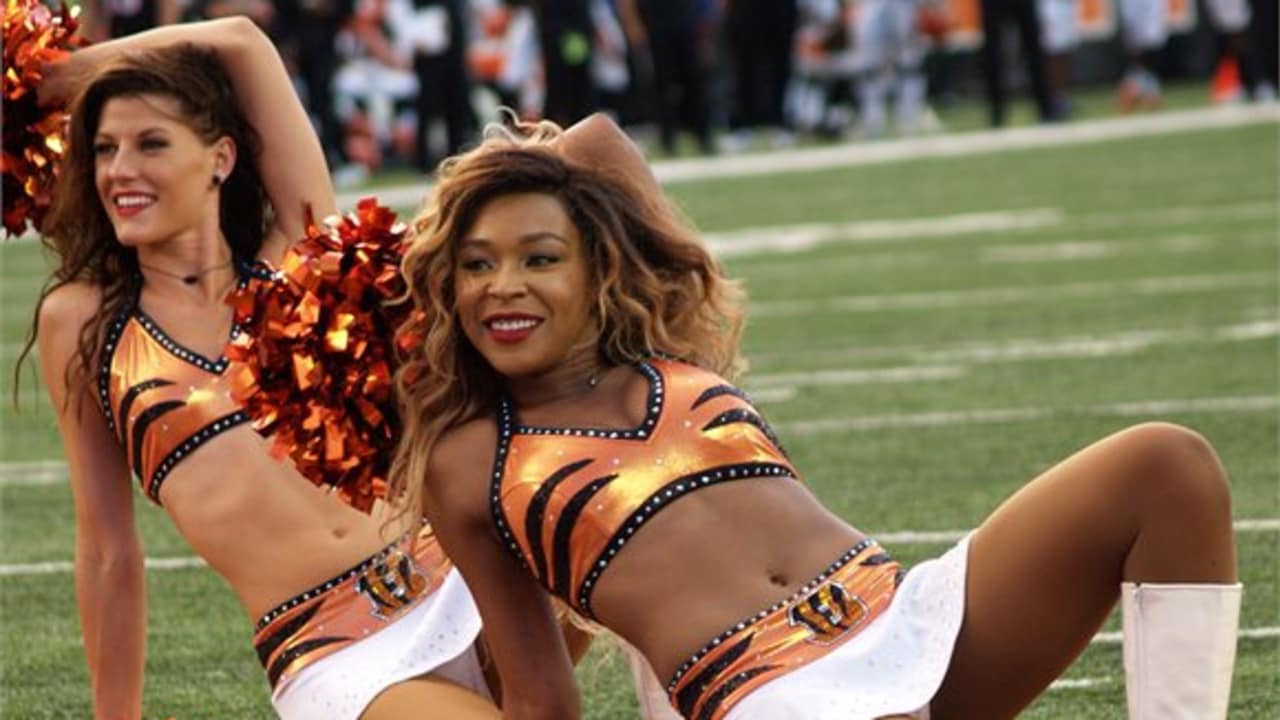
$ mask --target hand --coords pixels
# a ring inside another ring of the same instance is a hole
[[[37,102],[40,107],[56,107],[68,105],[82,86],[85,79],[85,72],[68,57],[42,64],[40,71],[42,79],[37,89]]]

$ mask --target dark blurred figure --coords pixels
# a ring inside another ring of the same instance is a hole
[[[1037,0],[1037,8],[1042,27],[1042,42],[1046,59],[1046,78],[1056,118],[1063,121],[1071,116],[1071,102],[1069,98],[1072,58],[1079,45],[1079,38],[1076,0]]]
[[[1004,126],[1007,118],[1007,79],[1004,65],[1003,38],[1004,28],[1010,23],[1016,24],[1027,76],[1041,123],[1058,120],[1046,82],[1044,53],[1041,41],[1041,27],[1034,0],[980,0],[984,38],[980,57],[988,101],[990,124],[994,127]]]
[[[1167,0],[1119,0],[1118,10],[1123,40],[1127,55],[1127,67],[1117,88],[1116,97],[1117,109],[1121,112],[1129,112],[1159,109],[1163,104],[1160,71],[1163,61],[1164,49],[1168,39],[1169,11]]]
[[[730,148],[735,150],[748,143],[751,132],[756,129],[775,128],[774,145],[789,144],[790,138],[784,113],[785,95],[792,71],[792,62],[798,15],[797,0],[726,0],[725,30],[733,62],[735,103],[730,125],[735,137]]]
[[[1250,30],[1250,38],[1254,48],[1254,57],[1258,59],[1258,66],[1261,82],[1269,85],[1272,90],[1280,92],[1280,45],[1277,41],[1280,34],[1280,19],[1277,12],[1278,0],[1256,0],[1253,4],[1253,17]]]
[[[714,152],[711,134],[707,77],[709,63],[700,32],[709,21],[710,5],[692,0],[619,0],[618,9],[634,52],[647,53],[652,70],[661,142],[664,152],[671,155],[675,152],[677,132],[685,128],[693,133],[703,153]]]
[[[206,20],[241,15],[248,17],[275,42],[280,43],[280,29],[274,0],[194,0],[187,5],[182,17],[184,21]]]
[[[434,119],[441,118],[446,128],[447,146],[444,150],[444,156],[454,155],[462,150],[475,128],[476,120],[470,100],[470,81],[466,64],[468,35],[464,0],[401,0],[405,10],[390,17],[394,32],[402,37],[412,51],[412,67],[420,86],[415,105],[417,119],[417,138],[414,164],[420,171],[429,172],[435,164],[429,141],[429,130]]]
[[[1258,37],[1257,24],[1252,17],[1259,12],[1265,14],[1270,9],[1270,24],[1274,33],[1276,20],[1276,0],[1257,0],[1251,9],[1249,0],[1204,0],[1210,24],[1215,31],[1219,61],[1218,74],[1224,71],[1223,63],[1234,63],[1238,80],[1237,86],[1223,96],[1219,95],[1220,90],[1215,86],[1213,100],[1217,102],[1229,102],[1245,99],[1264,101],[1274,100],[1276,89],[1273,78],[1264,78],[1263,58],[1257,46],[1266,39]],[[1275,49],[1274,43],[1271,48],[1273,62]]]
[[[341,59],[335,47],[335,39],[339,31],[354,15],[355,0],[276,0],[276,13],[279,20],[280,40],[283,49],[292,51],[306,94],[307,107],[314,119],[331,168],[338,168],[346,164],[342,147],[343,133],[334,109],[333,80]]]
[[[180,19],[181,9],[178,0],[84,0],[81,4],[83,11],[81,22],[81,35],[94,42],[134,34],[157,26],[175,23]]]
[[[539,40],[543,62],[545,85],[544,117],[566,127],[589,114],[595,109],[591,71],[593,29],[587,0],[517,0],[514,4],[532,4],[537,18]]]

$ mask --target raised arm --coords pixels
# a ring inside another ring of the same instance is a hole
[[[91,676],[94,713],[97,718],[137,718],[141,716],[146,616],[146,603],[143,556],[134,521],[131,489],[125,460],[116,439],[108,429],[90,388],[83,384],[68,391],[62,379],[70,358],[74,358],[78,330],[100,301],[96,290],[86,285],[66,285],[45,298],[39,317],[39,354],[41,370],[57,419],[69,468],[75,511],[76,533],[74,575],[86,658]]]
[[[67,103],[104,63],[127,52],[185,42],[210,47],[217,53],[233,83],[241,109],[262,140],[262,153],[258,160],[260,174],[275,211],[275,219],[262,253],[265,259],[276,260],[289,243],[301,237],[305,219],[305,206],[309,205],[318,219],[336,211],[334,192],[322,148],[307,113],[294,90],[280,56],[267,36],[249,19],[241,16],[168,26],[87,47],[72,54],[68,61],[49,69],[48,78],[39,89],[41,104]]]
[[[443,439],[433,454],[425,496],[427,514],[446,552],[463,574],[480,610],[486,639],[502,680],[502,709],[504,718],[515,720],[572,720],[580,715],[580,700],[565,642],[546,594],[499,542],[490,524],[487,502],[487,458],[492,458],[496,440],[493,428],[473,422]]]

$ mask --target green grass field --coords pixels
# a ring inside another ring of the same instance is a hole
[[[1216,444],[1233,478],[1239,533],[1240,572],[1246,588],[1231,718],[1269,720],[1280,714],[1280,558],[1277,393],[1277,126],[1261,125],[1018,152],[676,185],[670,189],[701,228],[727,244],[752,227],[809,225],[767,233],[778,240],[808,232],[822,240],[804,251],[733,254],[727,264],[752,293],[752,312],[745,343],[753,367],[747,381],[823,501],[866,531],[902,540],[885,544],[908,564],[939,553],[947,543],[921,541],[901,533],[970,529],[1019,485],[1071,451],[1127,424],[1157,417],[1196,426]],[[59,443],[37,379],[28,371],[21,384],[22,412],[4,408],[0,451],[0,715],[7,719],[90,716],[71,574],[15,567],[70,560],[74,530],[68,489],[59,466],[18,463],[60,460]],[[147,718],[270,718],[266,685],[250,647],[250,625],[221,581],[205,568],[151,571]],[[1125,717],[1119,644],[1102,638],[1024,716],[1066,720]],[[6,398],[12,386],[12,369],[46,265],[35,244],[0,243],[2,317],[0,361]],[[634,718],[630,686],[617,652],[598,645],[579,668],[587,718]],[[139,499],[140,524],[149,557],[186,557],[191,553],[161,512]],[[965,216],[910,227],[901,220]]]

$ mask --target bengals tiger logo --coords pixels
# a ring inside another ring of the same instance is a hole
[[[825,584],[792,606],[788,613],[789,622],[793,626],[804,626],[812,634],[808,641],[820,644],[827,644],[861,623],[867,617],[868,608],[859,596],[849,594],[838,582],[831,581]]]
[[[413,602],[427,587],[428,581],[414,564],[411,558],[400,550],[396,549],[387,554],[384,558],[374,563],[361,574],[356,584],[356,590],[368,598],[373,606],[373,615],[381,619],[388,619]]]

